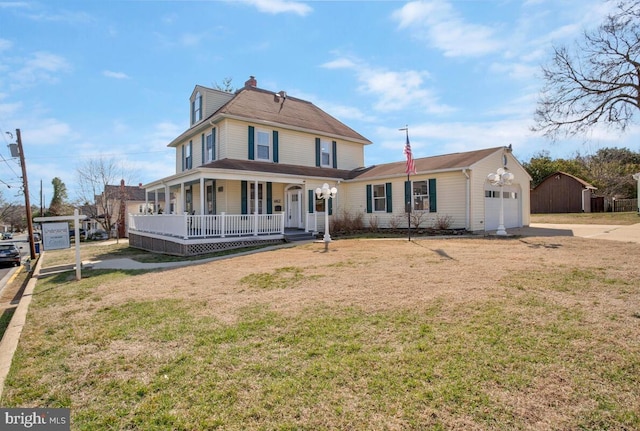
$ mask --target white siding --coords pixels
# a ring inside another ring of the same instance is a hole
[[[340,188],[342,195],[340,210],[338,214],[347,213],[353,216],[359,213],[363,214],[364,226],[376,225],[382,228],[389,228],[398,223],[402,227],[406,227],[407,221],[407,215],[405,211],[405,185],[406,177],[398,177],[393,179],[385,179],[366,181],[351,182]],[[432,213],[424,211],[420,226],[424,228],[433,227],[440,218],[447,217],[451,219],[450,228],[462,229],[466,227],[466,208],[465,201],[466,179],[460,171],[454,172],[412,176],[410,181],[427,181],[431,179],[436,179],[436,212]],[[367,184],[375,185],[388,183],[392,183],[392,213],[380,212],[367,213],[367,203],[366,188]]]
[[[279,129],[279,162],[285,164],[304,166],[315,166],[315,136],[296,131],[290,131]]]
[[[503,166],[502,155],[502,150],[497,152],[482,160],[473,165],[470,172],[471,180],[471,224],[470,229],[474,231],[485,231],[485,187],[488,175]],[[530,198],[529,194],[530,186],[530,179],[528,174],[524,168],[518,163],[511,153],[506,152],[508,160],[507,166],[514,175],[513,185],[520,188],[521,197],[522,225],[529,225],[530,219]]]

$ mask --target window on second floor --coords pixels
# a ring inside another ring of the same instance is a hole
[[[210,133],[206,135],[206,141],[205,139],[206,144],[205,153],[205,163],[208,162],[213,161],[215,158],[215,127]]]
[[[192,142],[190,141],[189,143],[184,146],[184,169],[187,170],[192,169],[193,160],[192,155]]]
[[[202,96],[200,92],[196,92],[194,99],[192,102],[191,111],[191,123],[192,125],[202,120]]]
[[[270,132],[263,130],[256,130],[256,150],[257,160],[272,160],[270,155],[271,151],[271,147]]]
[[[331,142],[323,140],[321,142],[321,166],[331,166]]]

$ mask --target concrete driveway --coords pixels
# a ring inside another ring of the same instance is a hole
[[[528,227],[507,229],[507,233],[511,235],[536,236],[573,236],[587,238],[600,239],[640,243],[640,223],[631,225],[598,225],[576,224],[541,224],[533,223]]]

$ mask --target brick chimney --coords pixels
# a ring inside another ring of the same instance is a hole
[[[248,80],[245,83],[245,88],[254,87],[254,88],[257,87],[257,81],[254,76],[250,76]]]

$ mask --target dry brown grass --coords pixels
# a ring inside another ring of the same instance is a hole
[[[185,430],[204,426],[208,419],[193,419],[193,414],[214,417],[222,429],[431,429],[628,429],[640,424],[640,417],[627,413],[640,410],[637,372],[640,366],[640,245],[565,237],[402,240],[337,240],[324,253],[322,244],[310,244],[163,271],[107,278],[74,292],[71,281],[33,298],[36,304],[25,332],[28,340],[9,381],[2,403],[41,403],[66,397],[77,421],[92,423],[90,417],[100,415],[101,405],[121,405],[151,414],[156,404],[142,408],[148,389],[136,389],[143,394],[137,404],[115,389],[121,381],[166,392],[176,423],[189,417]],[[313,362],[327,353],[325,346],[317,352],[303,342],[324,319],[346,325],[330,335],[330,343],[346,349],[339,357]],[[65,350],[64,370],[45,365],[50,388],[31,389],[30,370],[42,370],[40,351]],[[250,337],[201,349],[202,322],[208,322],[207,338],[255,324]],[[318,382],[299,371],[323,366],[340,376]],[[163,386],[178,362],[188,361],[178,389]],[[208,398],[219,391],[227,392],[233,401],[223,409]],[[137,423],[134,411],[119,424],[134,429],[161,429]],[[154,305],[174,308],[160,319]],[[274,387],[288,395],[273,399]],[[137,324],[118,327],[128,317]],[[50,334],[52,345],[40,346]],[[158,335],[170,330],[180,336]],[[281,389],[290,378],[292,388]],[[118,317],[109,327],[111,313]],[[149,314],[128,316],[143,310]],[[182,403],[185,391],[190,402]],[[105,386],[112,394],[105,399]]]

